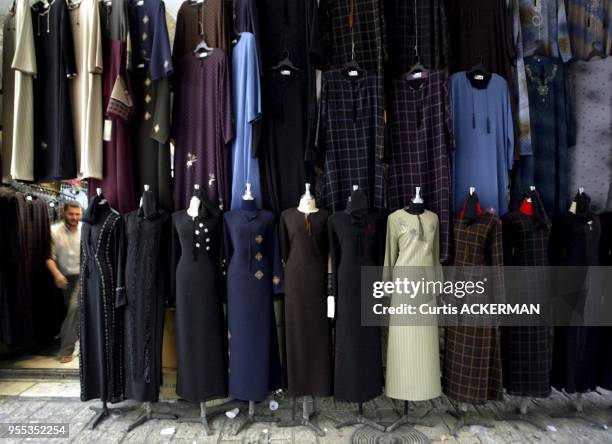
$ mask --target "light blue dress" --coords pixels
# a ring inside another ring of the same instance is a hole
[[[251,191],[255,198],[258,208],[261,208],[261,194],[259,164],[258,159],[253,157],[253,123],[261,117],[261,101],[259,63],[255,35],[245,32],[240,34],[240,40],[233,49],[232,60],[232,106],[236,130],[236,136],[231,146],[232,178],[232,190],[231,209],[238,209],[247,184],[251,183]]]
[[[509,171],[512,167],[514,150],[514,134],[510,99],[506,80],[497,74],[492,74],[486,88],[480,89],[473,87],[466,75],[465,70],[454,74],[449,78],[453,128],[455,147],[453,154],[453,191],[455,212],[462,208],[466,194],[472,186],[476,188],[482,208],[488,212],[492,208],[497,215],[502,216],[508,211],[508,180]]]

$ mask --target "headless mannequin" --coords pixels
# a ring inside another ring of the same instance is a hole
[[[316,406],[314,397],[308,396],[304,396],[303,399],[302,412],[302,416],[300,419],[296,419],[296,401],[295,397],[292,397],[292,416],[291,420],[278,422],[278,427],[286,427],[303,426],[308,428],[319,436],[325,436],[325,432],[313,423],[311,421],[311,417],[317,415]],[[310,183],[305,183],[305,193],[301,198],[297,208],[307,219],[309,214],[318,212],[319,210],[316,206],[316,201],[310,192]],[[308,411],[308,400],[312,398],[313,408],[312,416]]]
[[[156,412],[153,411],[151,402],[143,402],[141,408],[143,411],[141,415],[132,423],[128,426],[127,431],[128,432],[145,423],[151,420],[156,419],[165,420],[163,419],[172,420],[176,420],[177,416],[173,414],[168,414]],[[148,192],[150,188],[149,185],[144,184],[144,193]],[[141,197],[139,207],[143,207],[143,197]]]
[[[359,190],[358,185],[353,185],[353,190],[348,200],[345,212],[349,214],[362,213],[368,211],[369,207],[367,196],[363,191]],[[355,416],[338,423],[334,426],[338,429],[358,424],[362,424],[383,432],[385,431],[385,427],[364,416],[363,409],[363,402],[358,402],[358,412]],[[333,300],[333,296],[329,297]]]
[[[423,415],[419,418],[414,418],[409,415],[409,400],[403,400],[403,410],[399,418],[392,424],[386,428],[386,432],[392,432],[404,425],[418,425],[428,427],[435,427],[432,423],[422,420],[431,412],[431,408]],[[418,216],[424,213],[425,209],[424,202],[421,196],[421,187],[415,187],[415,196],[411,201],[403,210],[410,214]]]
[[[201,193],[200,186],[199,184],[194,184],[193,194],[186,212],[193,220],[201,214],[203,214],[206,218],[211,212],[212,204],[206,197],[205,193]],[[216,408],[211,412],[207,412],[207,407],[205,402],[200,402],[200,416],[194,417],[183,417],[178,419],[178,423],[197,423],[201,424],[205,435],[208,436],[211,430],[208,420],[222,414],[227,405],[223,405]]]
[[[240,422],[234,432],[234,436],[258,422],[275,422],[279,421],[271,416],[259,415],[255,415],[255,401],[249,400],[248,403],[248,414],[246,417],[243,415]],[[242,197],[241,205],[240,209],[247,212],[257,212],[258,210],[254,197],[251,191],[251,184],[247,182],[245,192]]]
[[[554,415],[550,415],[554,418],[565,418],[580,419],[592,425],[604,430],[608,429],[607,425],[598,420],[588,416],[584,412],[584,404],[583,393],[579,392],[577,393],[570,411]],[[590,197],[584,192],[584,188],[580,186],[579,190],[569,208],[568,212],[581,216],[588,216],[587,224],[592,224],[592,217],[590,216]]]

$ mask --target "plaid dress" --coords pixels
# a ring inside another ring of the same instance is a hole
[[[417,45],[419,60],[426,68],[441,69],[447,66],[449,61],[449,51],[448,28],[445,5],[443,0],[405,0],[392,0],[387,3],[386,10],[386,19],[388,34],[389,57],[393,65],[397,68],[399,73],[407,72],[416,61],[415,44]]]
[[[383,166],[381,160],[384,136],[383,132],[384,122],[382,101],[380,97],[382,78],[371,72],[364,72],[356,77],[346,77],[342,69],[323,72],[320,107],[316,139],[317,158],[324,159],[323,173],[320,182],[320,205],[334,212],[345,208],[347,200],[355,184],[368,195],[370,207],[379,210],[384,208]]]
[[[499,328],[495,326],[458,326],[456,327],[447,327],[445,333],[445,349],[443,369],[443,389],[445,394],[454,401],[478,404],[484,403],[489,400],[502,400],[502,372],[500,338]],[[502,222],[497,216],[488,213],[481,216],[470,225],[464,217],[456,217],[454,224],[455,258],[454,267],[484,265],[499,266],[503,265],[502,237]]]
[[[378,72],[382,70],[383,61],[386,57],[385,42],[385,21],[384,21],[382,0],[321,0],[319,5],[321,34],[325,63],[328,68],[341,67],[352,60],[352,43],[355,43],[355,59],[361,68]]]
[[[551,394],[550,374],[552,363],[552,345],[551,328],[543,326],[523,326],[519,327],[502,327],[502,356],[504,387],[510,395],[536,397],[545,397]],[[550,223],[544,212],[545,221],[540,222],[537,210],[532,217],[517,210],[507,214],[503,219],[504,265],[519,266],[548,266],[548,248],[550,232]],[[538,284],[542,280],[535,269],[533,278],[527,277],[519,282],[512,283],[532,300],[538,297]],[[531,197],[534,206],[541,205],[537,192],[530,192],[527,197]]]
[[[440,217],[440,261],[445,262],[450,259],[452,251],[451,220],[452,202],[450,160],[452,129],[446,72],[440,70],[431,71],[422,88],[413,89],[404,76],[397,77],[393,83],[389,116],[391,140],[390,152],[386,153],[389,159],[388,198],[389,207],[391,211],[404,207],[414,195],[416,187],[421,187],[421,193],[428,208]]]

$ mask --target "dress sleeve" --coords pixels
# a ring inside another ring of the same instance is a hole
[[[126,249],[125,226],[125,222],[123,218],[119,218],[116,224],[114,240],[114,267],[116,275],[115,290],[115,296],[116,300],[115,307],[118,308],[127,305],[126,276],[125,264],[127,252]]]
[[[185,45],[185,27],[184,10],[182,6],[181,6],[178,11],[175,24],[175,32],[172,50],[173,65],[176,65],[179,59],[184,55],[186,50]]]
[[[569,62],[572,58],[572,54],[570,40],[568,23],[565,2],[565,0],[557,0],[557,42],[560,55],[564,63]]]
[[[324,158],[325,148],[326,130],[327,108],[327,82],[323,78],[321,89],[321,94],[317,119],[315,139],[314,144],[314,148],[309,149],[306,153],[306,160],[312,162],[320,162]]]
[[[65,5],[62,9],[61,25],[60,33],[62,57],[65,65],[65,74],[68,78],[72,78],[76,77],[77,73],[73,41],[73,37],[69,18],[67,8]]]
[[[222,132],[224,144],[227,144],[234,139],[234,124],[232,115],[230,75],[229,70],[229,60],[226,54],[220,68],[219,91],[218,90],[219,98],[219,106],[218,110],[219,114],[219,124]]]
[[[510,171],[513,168],[514,158],[515,134],[514,129],[512,107],[509,89],[506,86],[503,103],[503,110],[502,108],[504,125],[505,141],[505,151],[506,171]]]
[[[288,230],[285,213],[281,213],[279,220],[279,231],[280,247],[281,257],[283,264],[286,264],[289,255],[290,249],[290,242]]]
[[[101,39],[100,18],[99,8],[97,2],[92,2],[93,4],[92,11],[87,16],[89,35],[87,53],[87,62],[88,72],[94,74],[101,74],[103,70],[103,52]]]
[[[176,217],[173,215],[171,225],[171,251],[170,258],[171,256],[170,271],[170,288],[168,305],[174,305],[176,302],[176,269],[181,256],[181,247],[177,229],[176,224]]]
[[[576,122],[574,110],[574,94],[569,77],[569,71],[566,66],[562,66],[565,93],[563,96],[565,100],[564,109],[565,107],[565,116],[567,132],[567,146],[571,147],[576,145],[577,130],[576,129]]]
[[[227,213],[223,215],[222,227],[223,241],[223,257],[222,262],[224,271],[227,272],[228,267],[233,255],[233,246],[230,232],[230,228]]]
[[[18,70],[25,74],[37,75],[37,70],[33,27],[33,23],[31,17],[31,12],[28,0],[17,0],[16,9],[16,35],[15,50],[11,66],[13,69]]]
[[[171,253],[172,247],[172,232],[173,230],[171,217],[167,216],[167,218],[163,223],[160,235],[159,258],[158,256],[161,286],[161,289],[166,305],[170,305],[172,291],[171,288],[172,283],[174,259]]]
[[[164,145],[168,140],[170,136],[170,116],[171,112],[170,95],[170,82],[168,78],[161,78],[155,82],[155,104],[153,118],[153,123],[149,137]]]
[[[331,267],[331,276],[330,295],[337,296],[338,288],[338,271],[339,263],[341,259],[341,252],[340,243],[334,228],[333,219],[329,217],[327,224],[329,243],[330,249]]]
[[[308,12],[309,14],[308,23],[309,39],[308,37],[309,45],[309,54],[311,62],[318,68],[320,67],[323,61],[323,51],[319,20],[319,12],[316,0],[310,0],[308,4],[309,8]]]
[[[273,294],[282,294],[284,291],[284,276],[281,259],[278,236],[277,224],[274,222],[270,224],[269,231],[270,231],[269,238],[269,242],[267,246],[268,251],[267,255],[272,261],[272,268],[273,276],[272,274]]]
[[[157,13],[154,33],[151,51],[151,60],[150,64],[151,78],[154,81],[165,77],[169,77],[172,73],[173,69],[166,19],[165,8],[164,2],[160,1]]]
[[[246,98],[247,102],[247,114],[248,123],[252,124],[260,118],[262,110],[261,97],[260,70],[260,62],[258,57],[255,39],[250,39],[248,48],[247,79],[249,85],[247,89],[248,93]]]
[[[385,257],[384,258],[384,267],[394,267],[398,257],[399,252],[398,245],[398,239],[396,227],[394,227],[393,221],[394,219],[390,217],[387,221]]]

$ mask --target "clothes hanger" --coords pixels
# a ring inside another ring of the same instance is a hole
[[[415,63],[411,66],[409,70],[405,75],[406,79],[410,81],[416,80],[420,80],[428,76],[428,72],[424,65],[420,61],[420,57],[418,49],[418,17],[417,4],[416,0],[414,2],[414,17],[415,39],[414,51],[415,53]]]
[[[203,32],[202,32],[200,41],[196,46],[193,52],[196,57],[201,58],[205,58],[215,49],[208,46]]]
[[[271,68],[271,71],[279,71],[281,75],[287,76],[292,75],[294,72],[298,74],[301,70],[293,64],[290,58],[290,53],[287,49],[283,53],[284,58],[278,62],[278,64]]]
[[[352,0],[350,3],[349,20],[349,24],[351,39],[351,61],[343,66],[342,71],[345,77],[359,77],[365,72],[359,65],[356,60],[355,51],[355,45],[353,28],[354,22],[354,3]]]

